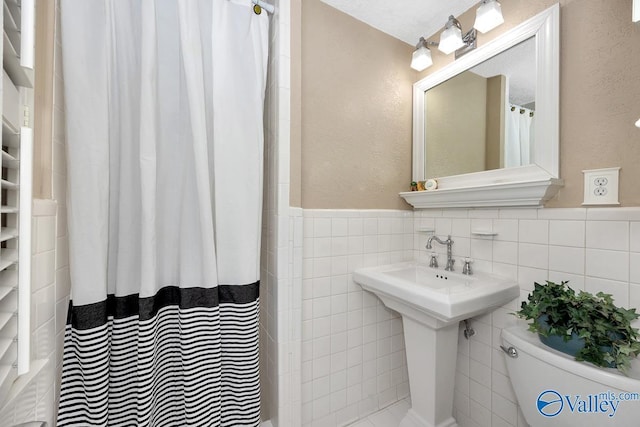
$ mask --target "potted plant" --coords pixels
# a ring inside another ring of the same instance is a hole
[[[639,331],[631,326],[631,322],[640,317],[633,308],[629,310],[616,306],[611,295],[600,292],[595,295],[582,291],[576,292],[563,281],[559,284],[547,280],[545,285],[535,284],[534,290],[529,294],[527,301],[522,302],[521,309],[514,315],[530,321],[528,330],[538,333],[542,342],[558,350],[574,356],[577,360],[590,362],[600,367],[614,367],[624,373],[629,369],[631,360],[640,353]]]

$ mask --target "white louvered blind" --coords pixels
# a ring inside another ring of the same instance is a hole
[[[32,169],[32,151],[33,135],[29,113],[33,104],[33,80],[34,0],[3,0],[2,18],[4,39],[2,47],[3,73],[1,85],[2,101],[2,138],[0,191],[0,406],[5,402],[15,379],[29,370],[30,354],[30,304]]]

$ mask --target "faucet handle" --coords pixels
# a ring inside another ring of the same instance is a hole
[[[430,258],[429,267],[434,268],[438,268],[438,264],[437,259],[438,255],[435,251],[430,254]]]
[[[471,263],[474,261],[470,258],[467,257],[462,260],[463,261],[463,265],[462,274],[468,275],[472,275],[473,273],[471,266]]]

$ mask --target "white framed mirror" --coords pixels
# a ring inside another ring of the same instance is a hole
[[[413,91],[413,181],[437,180],[437,189],[432,191],[418,191],[399,193],[402,197],[416,208],[519,206],[539,206],[555,195],[562,184],[559,175],[559,6],[557,4],[414,84]],[[468,79],[480,75],[486,88],[489,77],[497,76],[498,98],[496,110],[501,118],[492,124],[485,120],[482,106],[490,96],[486,94],[476,106],[471,106]],[[513,145],[506,142],[506,135],[514,129],[506,127],[510,108],[536,119],[530,123],[531,131],[522,148],[518,145],[517,160],[513,160]],[[436,94],[442,94],[447,86],[458,87],[446,97],[453,101],[442,105],[437,102]],[[509,66],[522,61],[521,68],[533,67],[533,73],[516,72]],[[471,141],[474,132],[482,134],[481,148]],[[472,116],[481,116],[479,130],[472,130]],[[498,130],[489,135],[488,129],[498,126]],[[515,102],[516,94],[526,93]],[[476,165],[469,165],[470,158],[475,161]],[[449,123],[450,128],[443,127],[442,123]],[[459,165],[456,159],[466,160]],[[462,120],[452,119],[458,115]]]

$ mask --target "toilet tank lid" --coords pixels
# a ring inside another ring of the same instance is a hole
[[[528,331],[526,322],[521,322],[516,326],[502,329],[502,340],[505,347],[514,347],[520,353],[525,353],[542,361],[565,371],[622,391],[640,391],[640,362],[632,364],[632,369],[628,372],[628,376],[621,373],[616,369],[608,368],[601,368],[589,363],[577,361],[571,356],[553,349],[540,342],[537,334]]]

